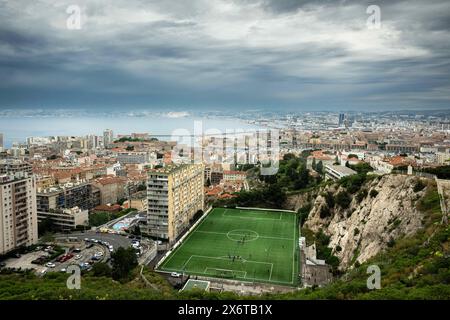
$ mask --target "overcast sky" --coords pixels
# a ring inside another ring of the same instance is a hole
[[[0,0],[0,108],[94,108],[117,107],[127,108],[222,109],[262,108],[292,110],[426,109],[450,108],[450,0],[400,1],[369,1],[221,0],[180,0],[176,1],[126,0],[55,1],[47,0]],[[65,11],[69,5],[79,5],[82,16],[81,30],[67,29],[69,14]],[[381,29],[368,28],[366,9],[372,3],[381,8]]]

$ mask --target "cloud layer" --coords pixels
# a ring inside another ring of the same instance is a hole
[[[450,108],[450,3],[446,1],[378,1],[381,12],[381,29],[367,28],[367,6],[374,3],[360,1],[226,0],[154,1],[125,0],[57,1],[50,0],[18,1],[0,1],[0,108],[29,107],[50,107],[195,108],[267,108],[336,110],[357,109],[375,110],[393,108]],[[74,4],[81,8],[82,30],[67,30],[67,7]]]

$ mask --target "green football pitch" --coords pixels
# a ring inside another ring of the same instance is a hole
[[[157,270],[163,271],[183,273],[187,274],[247,281],[264,282],[286,285],[297,285],[298,275],[298,231],[297,216],[290,212],[243,209],[216,208],[211,211],[185,239],[161,264]]]

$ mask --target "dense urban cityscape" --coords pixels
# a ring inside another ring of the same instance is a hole
[[[144,1],[140,0],[0,1],[0,309],[32,310],[38,315],[64,317],[69,311],[78,316],[128,317],[140,314],[186,318],[267,317],[284,314],[309,316],[373,313],[385,316],[386,310],[380,303],[363,305],[363,313],[337,300],[436,300],[450,300],[450,3],[442,0],[381,1],[239,0]],[[435,309],[418,303],[408,305],[408,312]],[[84,309],[94,301],[94,313]]]
[[[178,247],[213,207],[259,207],[265,210],[284,210],[301,213],[305,206],[293,205],[281,196],[278,202],[266,204],[265,200],[252,200],[247,205],[245,196],[271,185],[270,180],[284,174],[284,167],[299,161],[298,178],[292,173],[286,176],[287,182],[279,186],[293,198],[298,190],[323,186],[353,176],[383,177],[391,175],[418,176],[425,180],[434,177],[433,172],[448,168],[450,159],[449,115],[441,110],[422,115],[408,112],[371,114],[355,113],[313,113],[277,115],[267,115],[249,120],[243,115],[235,121],[250,122],[260,129],[180,136],[171,134],[154,136],[150,132],[136,133],[115,133],[113,129],[105,129],[102,135],[28,137],[25,142],[14,142],[10,148],[4,148],[5,132],[0,135],[0,156],[2,221],[1,255],[8,258],[1,263],[4,270],[31,270],[40,276],[53,271],[66,271],[70,264],[76,262],[83,270],[95,272],[98,261],[109,264],[117,246],[133,248],[139,264],[148,265],[167,277],[175,287],[186,281],[185,277],[204,275],[210,288],[240,292],[231,285],[211,280],[210,276],[241,279],[240,273],[228,275],[201,272],[188,265],[193,256],[179,266],[164,269],[161,265]],[[339,272],[332,260],[340,254],[336,251],[326,259],[318,259],[315,244],[306,242],[306,237],[300,237],[298,249],[290,259],[299,264],[287,273],[295,273],[295,283],[304,287],[327,285]],[[273,274],[252,284],[245,294],[271,292],[263,282],[272,282]],[[442,210],[446,210],[448,183],[435,177],[439,187]],[[275,160],[277,167],[273,175],[263,175],[264,160]],[[102,244],[93,255],[64,253],[64,248],[90,253],[89,248],[96,243]],[[275,292],[290,292],[292,288],[279,285],[283,281],[273,281],[280,286]],[[375,251],[360,259],[360,264],[378,252]],[[245,231],[242,236],[251,237],[253,233]],[[327,214],[320,208],[320,218]],[[272,152],[276,154],[276,158],[266,156]],[[449,171],[441,171],[446,179]],[[33,248],[39,255],[24,248]],[[231,237],[241,237],[239,232]],[[252,279],[246,275],[242,279]]]

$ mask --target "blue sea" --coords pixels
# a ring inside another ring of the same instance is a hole
[[[4,144],[6,148],[12,147],[13,142],[26,142],[26,137],[36,136],[40,137],[51,136],[82,136],[90,134],[102,135],[105,129],[112,129],[115,136],[119,134],[142,133],[146,132],[152,135],[172,135],[177,130],[183,129],[187,132],[194,134],[194,124],[201,125],[203,131],[214,129],[224,132],[228,130],[253,130],[258,128],[255,126],[236,119],[214,118],[208,118],[192,116],[172,117],[158,114],[158,115],[135,116],[125,115],[107,116],[94,115],[70,116],[66,117],[62,116],[48,116],[42,117],[38,116],[34,117],[29,115],[25,116],[0,116],[0,131],[4,136]],[[196,135],[202,132],[195,132]]]

